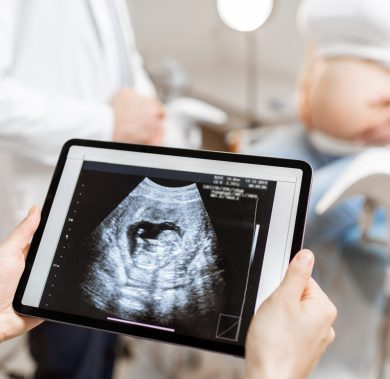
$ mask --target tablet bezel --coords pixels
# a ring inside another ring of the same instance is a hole
[[[62,149],[53,176],[42,211],[41,221],[32,241],[29,253],[26,262],[25,269],[20,280],[13,302],[13,306],[16,312],[24,315],[62,323],[72,324],[95,329],[181,345],[244,357],[245,353],[245,347],[224,342],[212,341],[176,334],[168,334],[158,330],[148,329],[133,325],[115,324],[109,321],[100,320],[27,306],[22,304],[22,300],[38,249],[61,177],[69,151],[72,146],[88,147],[136,152],[183,157],[261,165],[298,169],[302,171],[302,179],[290,256],[290,261],[302,246],[306,215],[310,191],[312,172],[310,165],[303,161],[265,157],[243,155],[230,153],[199,150],[192,150],[162,147],[126,144],[120,143],[73,139],[67,142]]]

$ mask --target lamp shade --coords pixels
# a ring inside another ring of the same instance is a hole
[[[217,7],[218,13],[224,23],[231,28],[238,31],[247,32],[253,31],[262,26],[268,20],[273,8],[273,0],[217,0]]]

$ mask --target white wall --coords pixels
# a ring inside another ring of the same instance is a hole
[[[216,1],[212,0],[128,0],[139,49],[144,56],[146,64],[151,67],[165,57],[175,57],[188,71],[192,78],[194,91],[223,103],[239,109],[245,109],[246,34],[233,31],[224,25],[219,18],[216,11]],[[257,41],[257,55],[259,63],[259,89],[260,93],[259,108],[264,111],[270,101],[277,99],[291,101],[295,78],[301,61],[303,47],[296,28],[296,8],[300,0],[276,0],[274,11],[270,20],[256,33]]]

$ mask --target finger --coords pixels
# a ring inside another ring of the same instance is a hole
[[[147,142],[151,137],[154,133],[154,131],[150,124],[148,124],[141,128],[140,128],[134,125],[132,125],[129,129],[128,136],[128,140],[132,143],[147,143]]]
[[[335,339],[336,335],[335,331],[333,327],[329,327],[328,331],[325,331],[325,333],[323,338],[321,341],[320,351],[319,358],[325,353],[329,346],[330,345],[332,344]],[[316,365],[312,366],[315,367]]]
[[[154,122],[150,123],[148,130],[149,138],[151,140],[155,138],[156,136],[160,136],[164,131],[163,123],[159,120],[155,120]]]
[[[335,328],[331,327],[330,328],[327,339],[327,344],[329,345],[334,342],[335,338],[336,338],[336,334],[334,329]]]
[[[165,133],[165,132],[164,128],[159,128],[156,132],[151,141],[151,144],[154,145],[160,145],[163,141]]]
[[[44,322],[45,321],[37,318],[24,316],[20,316],[21,319],[23,323],[23,333],[25,333],[38,326]]]
[[[143,125],[141,129],[141,126],[139,132],[150,135],[151,133],[155,133],[157,129],[161,127],[162,123],[162,120],[157,117],[155,116],[157,115],[151,115],[151,117],[149,117]]]
[[[318,284],[317,284],[313,278],[310,278],[308,282],[307,286],[304,291],[301,298],[302,301],[306,301],[311,299],[321,297],[323,293],[321,289]]]
[[[318,300],[321,299],[325,302],[330,302],[329,298],[328,297],[318,284],[313,278],[309,278],[308,284],[302,296],[302,301],[306,301],[309,300],[314,299]]]
[[[163,130],[162,126],[160,122],[151,123],[148,129],[146,134],[145,132],[145,142],[149,144],[150,143],[159,138],[162,134]]]
[[[161,119],[165,117],[165,107],[158,101],[156,101],[155,108],[156,112],[156,116]]]
[[[28,245],[24,247],[22,251],[24,258],[26,258],[29,252],[31,244],[28,244]]]
[[[314,264],[314,254],[309,250],[302,250],[298,252],[290,264],[285,277],[281,285],[281,290],[289,296],[295,297],[297,299],[301,299],[310,281],[313,268]]]
[[[40,210],[38,206],[34,205],[30,210],[26,218],[19,224],[5,241],[4,246],[5,253],[14,254],[15,250],[19,251],[25,251],[31,240],[39,224],[40,220]]]
[[[317,309],[320,310],[321,315],[321,319],[330,326],[334,323],[337,317],[337,308],[317,283],[314,279],[310,278],[308,286],[305,290],[301,300],[303,307],[307,303],[314,301]],[[314,305],[310,305],[311,307]]]
[[[26,333],[32,329],[38,326],[44,322],[44,320],[39,319],[25,316],[21,316],[16,314],[10,314],[9,324],[9,331],[5,333],[0,342],[4,342],[10,339],[17,337]]]
[[[157,99],[154,97],[149,97],[144,99],[146,99],[146,101],[145,106],[147,111],[151,114],[154,115],[160,114],[161,112],[165,112],[163,104]]]

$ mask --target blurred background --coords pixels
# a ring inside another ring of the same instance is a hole
[[[141,1],[136,0],[129,2],[137,43],[148,70],[154,78],[158,78],[165,69],[177,67],[186,78],[185,92],[219,106],[227,112],[244,118],[247,112],[248,34],[230,28],[222,21],[217,11],[217,3],[209,0],[191,1],[168,0],[163,2]],[[270,18],[262,27],[253,32],[257,65],[258,95],[255,114],[259,121],[275,121],[295,115],[295,104],[294,97],[296,80],[302,61],[304,44],[297,30],[296,15],[299,0],[276,1]],[[231,124],[232,129],[238,126]]]
[[[268,20],[253,32],[247,33],[232,29],[223,22],[217,10],[217,0],[127,0],[137,46],[160,99],[167,105],[168,112],[179,109],[172,122],[181,121],[189,126],[189,132],[176,140],[174,135],[172,144],[180,145],[184,140],[187,147],[232,151],[242,151],[242,145],[262,138],[264,132],[297,121],[296,85],[304,58],[305,42],[297,27],[297,10],[300,0],[276,0]],[[367,249],[358,244],[350,246],[341,252],[330,249],[328,253],[318,255],[316,277],[340,310],[336,326],[337,339],[311,377],[317,379],[363,379],[390,378],[389,340],[387,336],[389,317],[386,293],[386,268],[388,264],[387,250],[375,246]],[[140,378],[173,379],[229,379],[240,378],[243,368],[243,360],[221,355],[121,337],[115,369],[114,379]],[[0,378],[27,378],[32,376],[34,364],[30,357],[25,337],[0,345]]]

